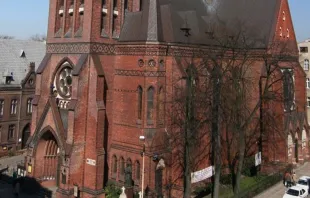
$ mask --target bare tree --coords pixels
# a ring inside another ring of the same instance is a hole
[[[5,35],[0,35],[0,39],[14,39],[14,37],[13,36]]]
[[[181,70],[181,76],[176,77],[176,82],[172,82],[174,92],[171,96],[170,112],[172,137],[170,143],[177,158],[174,162],[179,164],[183,171],[179,178],[183,178],[184,190],[184,197],[189,197],[191,191],[190,174],[201,164],[205,162],[203,158],[208,158],[211,149],[211,158],[209,162],[215,167],[215,173],[213,179],[213,188],[212,197],[219,197],[220,179],[223,161],[227,162],[232,178],[232,184],[234,193],[237,198],[240,190],[240,182],[246,156],[253,155],[257,150],[257,145],[262,153],[263,136],[273,131],[278,136],[284,136],[281,132],[281,113],[277,114],[276,111],[269,111],[264,108],[272,103],[278,105],[293,98],[283,91],[282,84],[284,80],[282,75],[283,69],[281,63],[289,63],[293,61],[287,45],[282,42],[278,42],[266,44],[265,40],[248,33],[248,28],[244,28],[240,22],[240,28],[236,28],[237,32],[220,29],[220,31],[214,30],[206,35],[214,44],[210,47],[200,47],[198,51],[203,51],[203,57],[199,52],[189,59],[183,58],[176,58],[177,65]],[[289,73],[287,80],[292,80]],[[199,146],[205,143],[204,148]]]
[[[183,179],[183,196],[187,198],[191,196],[192,189],[191,188],[191,173],[197,170],[204,160],[209,160],[210,140],[208,140],[208,123],[210,118],[206,116],[208,111],[210,111],[210,102],[207,102],[208,91],[210,88],[210,81],[205,81],[207,73],[205,72],[205,68],[202,61],[196,61],[192,58],[176,58],[176,65],[180,68],[178,75],[177,72],[173,74],[172,91],[169,95],[170,100],[166,103],[169,107],[168,116],[170,119],[170,128],[171,134],[169,137],[169,145],[172,149],[173,158],[171,166],[181,175],[174,175],[174,179],[172,183],[177,184],[179,179]]]
[[[46,35],[42,34],[36,34],[32,36],[28,39],[35,41],[40,41],[41,42],[46,41]]]

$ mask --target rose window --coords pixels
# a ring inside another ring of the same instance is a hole
[[[68,67],[65,67],[57,74],[56,79],[56,85],[57,93],[54,93],[64,98],[69,98],[71,97],[72,89],[72,68]]]

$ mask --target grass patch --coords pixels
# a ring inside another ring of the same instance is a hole
[[[252,191],[254,192],[258,191],[255,189],[260,189],[262,188],[258,188],[263,185],[266,181],[270,179],[270,176],[258,175],[260,176],[250,177],[243,177],[240,182],[240,197],[246,197],[248,196],[248,192]],[[234,196],[232,186],[230,185],[221,185],[220,188],[220,197],[223,198],[231,198]],[[208,198],[212,196],[211,195],[209,195],[204,198]]]

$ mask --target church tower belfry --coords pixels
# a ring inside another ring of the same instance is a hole
[[[139,0],[50,0],[46,55],[37,69],[37,79],[36,90],[33,102],[33,114],[31,126],[31,136],[28,141],[28,150],[26,164],[28,168],[28,175],[32,176],[41,181],[44,186],[58,186],[57,197],[72,197],[74,186],[78,186],[81,197],[100,197],[103,193],[103,189],[108,177],[108,141],[112,126],[113,92],[115,56],[105,56],[105,53],[113,55],[112,44],[117,43],[126,12],[132,12],[139,7]]]
[[[58,43],[91,42],[97,42],[112,43],[116,42],[119,36],[126,12],[140,11],[140,5],[144,1],[140,0],[65,0],[50,0],[48,34],[47,43]]]

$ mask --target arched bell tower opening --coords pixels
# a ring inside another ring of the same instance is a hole
[[[46,182],[47,182],[49,186],[55,186],[59,183],[57,182],[58,178],[57,174],[58,170],[59,147],[59,146],[52,132],[48,131],[41,136],[41,137],[38,143],[38,145],[36,151],[36,161],[35,166],[36,168],[35,173],[35,177],[41,181]]]

